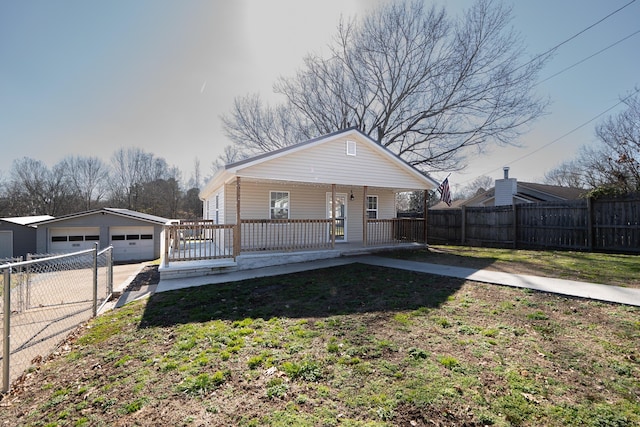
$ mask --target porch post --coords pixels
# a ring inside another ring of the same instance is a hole
[[[428,204],[428,194],[429,196],[428,190],[424,189],[424,212],[423,217],[424,225],[423,223],[424,228],[423,233],[424,231],[424,243],[426,247],[428,245],[427,238],[427,234],[428,234],[427,230],[428,222],[427,224]]]
[[[234,260],[240,254],[241,250],[241,214],[240,216],[241,209],[241,178],[237,176],[236,181],[236,225],[234,235]]]
[[[331,246],[333,250],[335,247],[336,223],[336,184],[332,184],[331,209],[332,216],[331,227]]]
[[[363,219],[363,246],[367,246],[368,236],[368,227],[367,204],[367,192],[368,188],[367,186],[363,186],[363,207],[362,211]]]

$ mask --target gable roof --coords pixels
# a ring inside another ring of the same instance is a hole
[[[131,218],[146,222],[162,225],[166,224],[169,220],[169,219],[153,215],[121,208],[104,208],[100,209],[96,209],[72,214],[36,222],[35,225],[49,224],[74,218],[102,213],[110,214],[125,217]]]
[[[269,177],[265,175],[270,167],[273,172],[274,165],[281,166],[279,171],[301,167],[301,163],[311,164],[310,156],[316,156],[323,150],[336,149],[331,146],[348,138],[356,140],[362,145],[361,149],[369,155],[370,160],[375,158],[379,165],[383,165],[412,181],[426,188],[435,188],[440,184],[427,175],[421,172],[356,128],[348,128],[270,152],[229,164],[217,172],[200,193],[200,197],[204,198],[209,195],[223,184],[230,182],[236,177],[249,177],[289,181],[329,184],[372,185],[363,181],[366,177],[357,182],[353,181],[349,182],[336,181],[336,174],[329,170],[333,163],[340,163],[336,157],[324,162],[318,162],[315,167],[308,168],[314,175],[295,174],[292,170],[288,177],[286,173]],[[380,178],[380,170],[371,171],[371,177]],[[344,180],[349,171],[345,170],[342,179]],[[320,169],[327,169],[323,175]]]

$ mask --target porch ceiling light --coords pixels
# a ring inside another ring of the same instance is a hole
[[[350,193],[350,199],[352,202],[355,198],[354,193],[353,195],[353,190],[351,190]]]

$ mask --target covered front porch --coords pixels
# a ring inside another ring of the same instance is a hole
[[[242,220],[240,225],[217,225],[207,221],[177,221],[166,225],[163,234],[163,255],[161,260],[160,273],[164,279],[209,275],[239,270],[246,270],[279,265],[366,254],[399,249],[415,249],[425,246],[424,228],[426,224],[423,219],[393,219],[389,220],[368,221],[367,227],[371,232],[367,241],[344,242],[333,239],[324,239],[316,240],[308,236],[318,235],[320,223],[326,229],[339,228],[329,220],[324,221],[310,220]],[[239,229],[243,232],[255,232],[243,239],[235,233]]]

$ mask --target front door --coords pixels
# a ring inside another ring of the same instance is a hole
[[[336,205],[335,214],[336,212],[335,223],[336,235],[335,237],[336,241],[345,242],[347,241],[347,200],[347,195],[342,193],[336,193]],[[331,193],[327,193],[327,218],[332,220],[334,210],[332,200]],[[329,240],[331,237],[331,228],[329,231]]]

